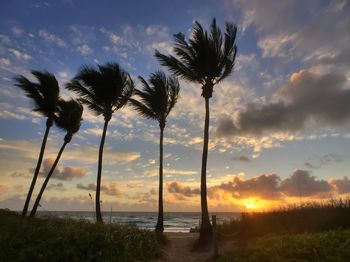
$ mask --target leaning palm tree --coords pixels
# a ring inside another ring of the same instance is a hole
[[[194,28],[189,41],[186,41],[184,34],[180,33],[174,35],[175,45],[174,51],[177,57],[170,55],[165,55],[156,50],[155,55],[162,65],[167,67],[170,71],[186,80],[193,82],[198,83],[202,86],[202,96],[205,100],[205,114],[204,135],[201,173],[201,217],[202,221],[200,231],[200,239],[204,240],[212,237],[212,229],[209,218],[207,203],[206,173],[208,149],[209,131],[209,100],[212,96],[213,91],[213,87],[229,75],[233,70],[237,49],[235,43],[237,29],[235,25],[231,23],[226,23],[226,31],[224,37],[216,24],[216,20],[213,19],[211,24],[210,33],[204,30],[199,22],[195,22]]]
[[[81,123],[83,110],[83,106],[78,102],[74,100],[67,101],[59,100],[57,107],[57,113],[55,116],[54,121],[57,127],[62,130],[66,131],[66,134],[64,138],[64,142],[61,147],[57,156],[49,172],[46,177],[34,204],[30,214],[31,217],[35,216],[38,207],[42,196],[51,177],[55,169],[66,146],[71,141],[72,137],[75,133],[79,131]]]
[[[27,213],[32,193],[34,189],[41,165],[49,132],[50,129],[53,124],[54,114],[56,110],[56,106],[59,99],[59,86],[57,81],[54,75],[48,72],[32,71],[33,76],[34,75],[38,82],[32,82],[25,77],[20,75],[15,77],[14,79],[16,83],[15,85],[21,88],[25,93],[27,97],[31,98],[34,103],[33,111],[35,111],[46,117],[47,117],[45,134],[43,138],[38,160],[37,163],[32,180],[26,199],[24,207],[22,212],[22,216],[25,217]]]
[[[164,232],[163,220],[164,222],[163,207],[163,134],[166,123],[166,119],[172,109],[177,101],[180,87],[178,80],[174,77],[167,77],[163,72],[159,71],[150,75],[149,83],[139,75],[139,79],[141,82],[144,90],[135,90],[135,93],[141,100],[130,99],[131,103],[138,113],[145,118],[157,120],[160,128],[160,138],[159,147],[160,151],[159,158],[159,190],[158,213],[158,218],[156,226],[156,232]]]
[[[100,200],[100,192],[102,168],[103,150],[108,124],[111,119],[113,113],[126,105],[134,91],[134,84],[129,74],[120,68],[117,63],[108,63],[104,65],[98,65],[97,68],[89,66],[83,66],[73,80],[66,85],[66,88],[74,92],[80,96],[79,100],[95,113],[97,115],[103,115],[104,119],[104,125],[99,149],[97,178],[95,203],[96,207],[96,218],[97,222],[103,222],[101,213]]]

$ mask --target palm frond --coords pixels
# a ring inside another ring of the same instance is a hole
[[[148,83],[143,77],[139,76],[140,81],[142,85],[142,90],[135,89],[135,94],[140,100],[130,99],[132,105],[139,114],[144,117],[150,119],[154,119],[159,122],[160,126],[164,126],[167,117],[171,110],[174,106],[177,100],[178,95],[179,91],[179,83],[175,77],[167,77],[161,70],[151,74],[149,78]]]
[[[103,115],[108,118],[117,110],[125,106],[131,96],[132,96],[134,88],[134,84],[129,74],[120,68],[119,64],[110,62],[103,65],[91,66],[86,65],[81,68],[76,76],[66,86],[67,89],[73,91],[81,98],[78,100],[87,105],[89,109],[93,111],[97,115]]]
[[[131,106],[136,110],[138,114],[145,118],[150,119],[158,120],[158,118],[152,110],[145,105],[140,102],[136,100],[131,98],[130,101]]]
[[[67,132],[70,136],[79,131],[82,119],[83,107],[80,103],[72,99],[68,101],[67,101],[60,99],[57,106],[57,112],[54,119],[56,126],[61,129]]]
[[[237,48],[235,44],[236,39],[237,27],[231,23],[226,23],[226,31],[224,37],[214,18],[211,24],[209,33],[203,29],[202,25],[196,21],[188,41],[185,38],[184,34],[180,33],[174,35],[174,50],[176,57],[171,55],[165,55],[156,50],[155,52],[155,56],[160,63],[167,68],[174,74],[190,81],[199,83],[205,86],[212,86],[224,79],[232,72],[237,51]]]
[[[33,111],[38,112],[47,117],[52,118],[56,110],[57,103],[59,98],[59,86],[57,81],[54,75],[48,72],[44,71],[32,71],[32,73],[39,82],[33,82],[29,81],[26,77],[19,75],[14,78],[16,86],[20,87],[25,93],[27,97],[31,98],[31,99],[34,104]]]

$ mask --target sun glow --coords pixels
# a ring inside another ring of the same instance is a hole
[[[246,199],[248,200],[245,200],[244,205],[245,203],[245,208],[250,210],[252,209],[256,209],[257,207],[257,200],[250,199]]]

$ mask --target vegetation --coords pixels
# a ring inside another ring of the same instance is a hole
[[[79,131],[82,119],[83,108],[81,104],[73,100],[68,101],[60,100],[57,106],[57,115],[55,115],[54,120],[57,127],[67,132],[64,138],[64,142],[45,180],[38,195],[31,211],[30,216],[35,216],[36,211],[39,205],[41,198],[52,175],[55,169],[66,146],[71,141],[72,137],[75,133]]]
[[[255,261],[259,262],[264,261],[318,261],[348,261],[350,256],[350,230],[344,230],[341,229],[324,232],[299,234],[259,238],[255,240],[239,244],[231,254],[221,257],[217,260],[222,262],[227,261]]]
[[[274,211],[257,213],[243,213],[239,220],[234,220],[228,223],[218,226],[218,230],[220,238],[229,238],[242,241],[258,237],[272,235],[306,233],[317,232],[341,228],[350,228],[350,199],[343,200],[341,199],[324,202],[311,202],[298,205],[291,205]]]
[[[209,100],[212,96],[214,86],[224,79],[229,76],[233,69],[237,50],[235,43],[237,27],[230,23],[227,23],[224,39],[220,29],[217,27],[215,18],[211,24],[210,33],[203,29],[200,23],[196,22],[188,43],[185,39],[185,34],[179,33],[174,36],[175,42],[175,46],[174,51],[178,58],[171,55],[168,56],[156,51],[155,55],[162,65],[167,67],[170,71],[179,76],[194,83],[198,83],[202,85],[202,96],[205,100],[205,115],[204,134],[201,173],[201,209],[202,215],[201,219],[200,238],[202,240],[210,239],[212,236],[212,228],[210,223],[207,202],[207,195],[206,176],[209,134]]]
[[[20,75],[15,77],[16,86],[20,87],[25,93],[27,97],[31,98],[34,105],[33,111],[37,112],[46,117],[47,117],[45,134],[44,135],[37,163],[32,180],[26,199],[24,207],[22,213],[22,217],[26,216],[28,209],[30,201],[36,182],[40,169],[43,157],[48,136],[50,129],[53,124],[54,116],[59,98],[59,86],[57,81],[54,75],[48,72],[32,71],[32,73],[38,81],[37,83],[29,81],[26,77]]]
[[[115,63],[108,63],[104,65],[98,65],[98,68],[87,66],[83,66],[73,80],[66,85],[66,88],[74,92],[81,97],[78,100],[84,104],[98,116],[103,114],[104,120],[104,125],[99,150],[95,203],[96,207],[96,220],[101,223],[103,222],[101,213],[100,198],[100,193],[102,170],[103,151],[108,124],[112,117],[113,113],[125,106],[133,93],[134,89],[134,84],[129,74],[121,69],[119,65]]]
[[[160,255],[160,244],[155,233],[147,230],[143,230],[128,226],[115,224],[110,225],[98,224],[94,224],[84,221],[57,219],[39,219],[35,218],[27,219],[23,219],[16,213],[4,210],[0,210],[0,244],[1,248],[0,257],[0,261],[148,261]]]
[[[143,87],[143,90],[135,90],[135,94],[140,98],[140,101],[133,99],[130,100],[132,105],[138,113],[146,118],[157,120],[160,128],[160,139],[159,146],[160,150],[159,159],[159,190],[158,213],[158,218],[156,226],[156,231],[163,232],[164,228],[163,222],[164,218],[163,209],[163,135],[167,117],[177,101],[180,88],[178,80],[174,77],[168,77],[162,72],[158,71],[150,76],[149,83],[143,78],[139,77]]]

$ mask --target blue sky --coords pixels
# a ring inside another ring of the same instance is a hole
[[[227,79],[215,87],[211,106],[210,149],[208,164],[209,210],[222,211],[235,211],[244,209],[247,201],[254,202],[257,209],[264,209],[296,201],[345,196],[350,193],[349,168],[350,149],[349,108],[350,88],[350,3],[342,0],[324,1],[311,0],[304,3],[290,0],[278,1],[269,0],[167,1],[87,1],[63,0],[59,1],[9,1],[0,4],[0,206],[20,210],[26,195],[44,131],[45,119],[31,111],[31,103],[14,84],[13,77],[18,74],[31,78],[30,70],[46,70],[55,74],[61,86],[61,96],[67,98],[75,96],[62,88],[74,76],[81,65],[116,61],[131,74],[139,87],[137,76],[148,77],[150,73],[162,69],[153,56],[155,49],[167,54],[172,54],[173,34],[183,32],[188,38],[195,20],[207,28],[214,16],[223,30],[225,22],[235,22],[239,28],[237,38],[238,54],[234,71]],[[113,206],[113,210],[157,210],[157,196],[158,126],[156,122],[142,119],[128,107],[115,113],[109,127],[104,161],[102,198],[107,206]],[[165,135],[165,206],[167,211],[199,211],[199,184],[204,106],[200,93],[200,86],[180,80],[181,86],[180,100],[168,118]],[[91,210],[91,202],[87,194],[92,193],[96,178],[97,152],[103,121],[85,109],[81,130],[72,140],[62,158],[57,173],[44,197],[42,206],[47,210]],[[65,136],[54,127],[50,134],[42,170],[44,176]]]

